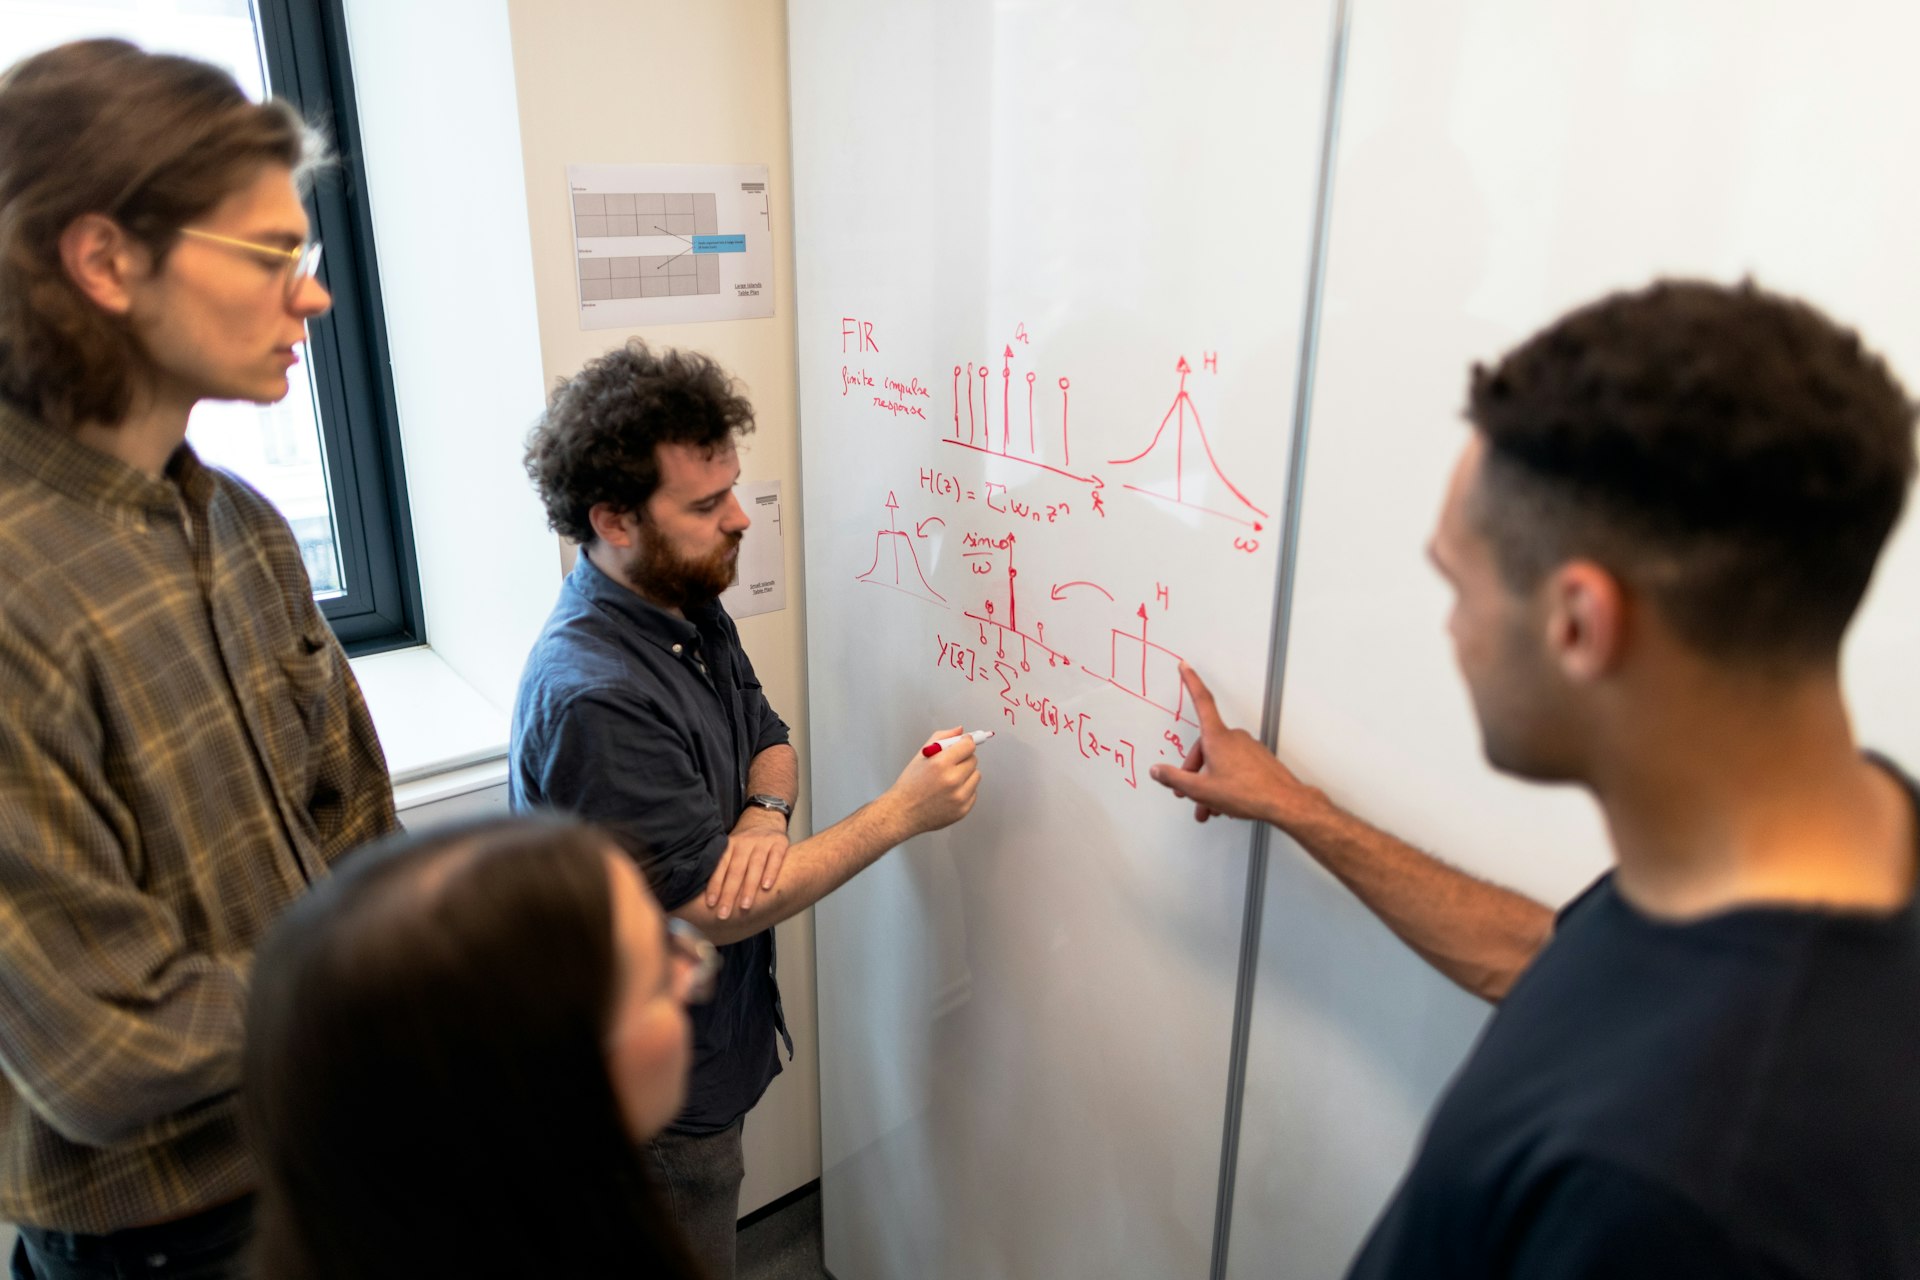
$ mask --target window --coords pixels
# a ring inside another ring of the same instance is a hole
[[[151,50],[184,53],[220,65],[253,97],[278,93],[327,130],[341,159],[318,178],[307,203],[314,235],[326,244],[320,275],[335,300],[330,313],[309,327],[308,358],[297,367],[289,397],[274,406],[207,402],[195,410],[188,436],[204,459],[238,473],[274,502],[295,532],[319,605],[350,652],[360,654],[421,642],[420,592],[408,522],[393,392],[388,364],[343,16],[338,0],[0,0],[0,68],[44,47],[87,36],[118,35]]]

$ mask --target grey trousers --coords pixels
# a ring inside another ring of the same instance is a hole
[[[744,1120],[719,1133],[704,1136],[663,1132],[647,1143],[647,1167],[673,1220],[708,1280],[734,1280],[740,1192],[744,1173],[742,1139]]]

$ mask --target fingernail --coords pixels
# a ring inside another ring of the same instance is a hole
[[[717,913],[719,919],[724,920],[728,918],[730,914],[730,909],[722,906]]]

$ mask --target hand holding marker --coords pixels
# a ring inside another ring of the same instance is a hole
[[[968,733],[929,742],[921,749],[921,755],[930,758],[938,754],[947,747],[969,739],[977,745],[994,736],[994,730],[978,730]]]

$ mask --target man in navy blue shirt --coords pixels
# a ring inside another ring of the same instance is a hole
[[[653,353],[637,340],[588,364],[556,390],[529,444],[527,463],[554,528],[582,550],[524,670],[512,721],[510,791],[515,808],[558,808],[605,825],[635,856],[665,909],[703,930],[725,957],[714,999],[693,1015],[694,1055],[687,1105],[670,1129],[649,1144],[651,1164],[668,1205],[710,1280],[730,1280],[742,1173],[741,1120],[780,1069],[775,1037],[787,1038],[775,979],[773,925],[803,910],[908,837],[956,823],[973,805],[979,781],[971,739],[910,763],[887,792],[846,819],[789,848],[786,828],[798,787],[798,759],[717,596],[734,580],[740,540],[750,521],[733,493],[740,469],[734,440],[753,426],[752,408],[711,360],[685,352]]]
[[[1154,777],[1210,815],[1258,818],[1283,828],[1441,972],[1500,1007],[1435,1112],[1411,1170],[1353,1266],[1352,1277],[1519,1278],[1920,1277],[1920,905],[1916,905],[1916,798],[1911,782],[1855,745],[1840,685],[1839,646],[1915,473],[1913,406],[1883,362],[1810,306],[1753,288],[1667,282],[1576,310],[1472,378],[1467,443],[1428,552],[1455,595],[1449,629],[1492,765],[1522,778],[1583,784],[1603,807],[1617,865],[1561,913],[1459,872],[1353,817],[1301,782],[1247,733],[1223,725],[1200,678],[1186,673],[1203,721],[1201,740],[1182,768],[1155,768]]]

